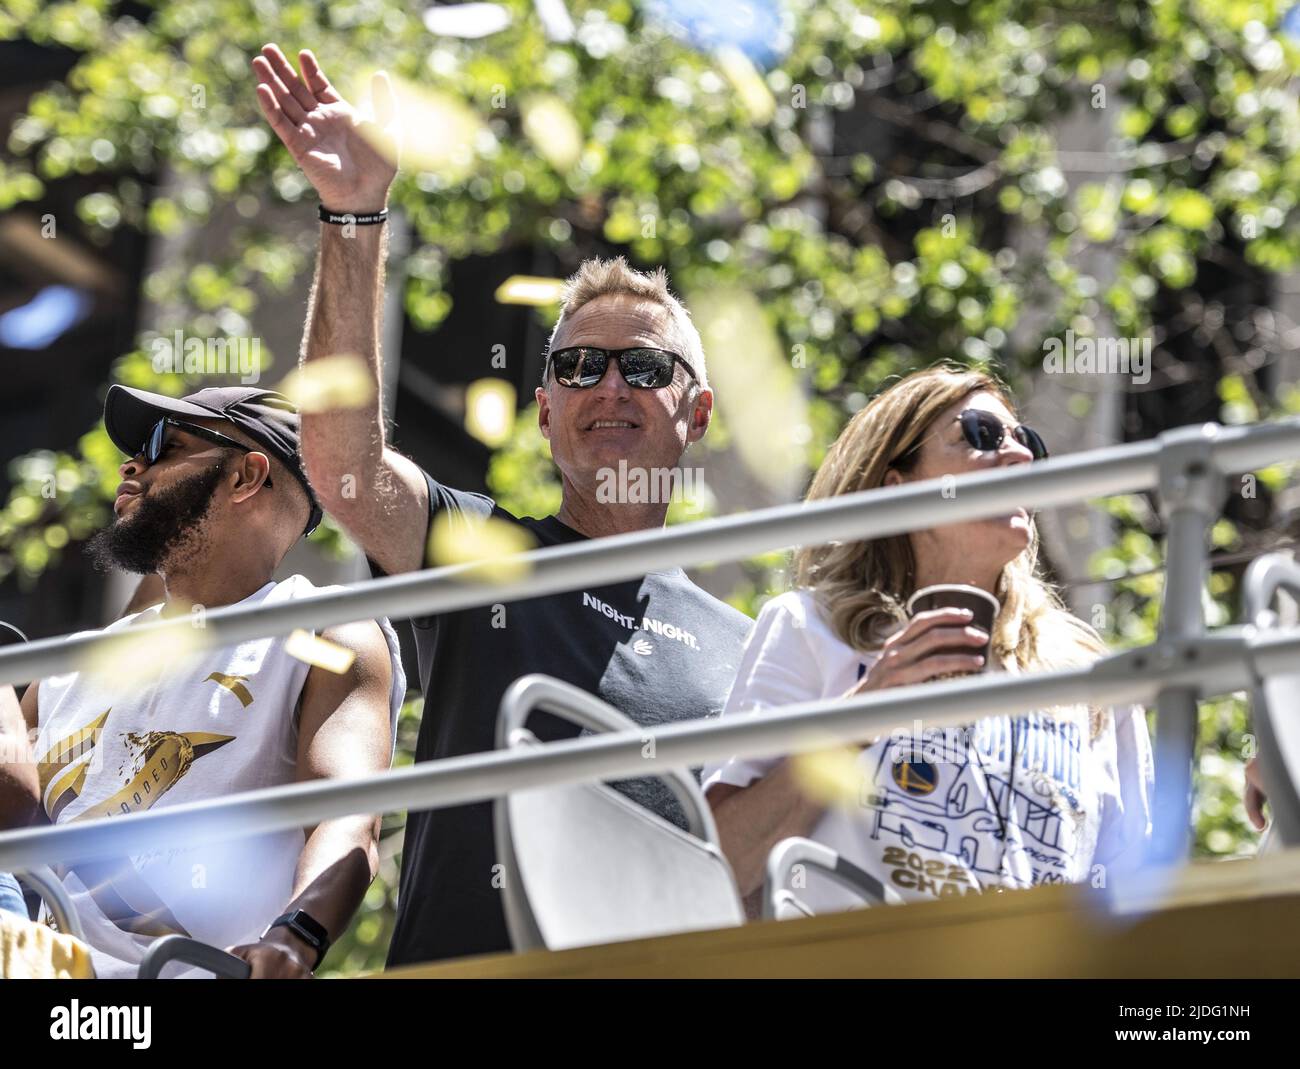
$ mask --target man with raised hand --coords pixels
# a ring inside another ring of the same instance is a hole
[[[213,387],[177,399],[115,384],[105,400],[105,428],[125,455],[111,524],[96,534],[88,548],[100,563],[162,580],[161,601],[102,630],[124,644],[76,669],[49,676],[29,686],[20,703],[26,728],[35,738],[33,768],[0,770],[0,780],[20,787],[0,794],[0,828],[99,820],[318,778],[351,778],[384,771],[391,762],[395,724],[406,687],[396,637],[386,620],[364,620],[323,629],[321,636],[340,660],[304,653],[283,634],[204,650],[186,650],[185,634],[151,642],[132,638],[133,628],[178,615],[201,627],[202,612],[222,606],[275,605],[320,592],[301,574],[277,582],[272,575],[290,549],[321,520],[321,511],[299,462],[299,414],[286,397],[254,387]],[[182,840],[153,850],[74,862],[61,873],[89,943],[97,977],[132,977],[152,941],[174,933],[226,949],[250,963],[253,978],[309,977],[349,922],[377,869],[379,817],[358,815],[326,819],[313,826],[194,845]],[[0,689],[0,725],[9,736],[19,729],[5,687]]]
[[[370,407],[303,416],[303,457],[323,504],[362,546],[377,573],[395,574],[427,567],[426,546],[435,522],[461,523],[489,517],[525,528],[539,545],[550,546],[663,526],[668,501],[607,492],[614,471],[646,476],[676,468],[687,446],[706,434],[712,407],[700,337],[663,274],[634,272],[621,260],[585,262],[568,284],[537,394],[540,425],[562,479],[564,501],[557,515],[540,519],[514,517],[486,496],[450,488],[388,445],[378,388]],[[511,681],[541,671],[594,693],[643,726],[717,714],[725,699],[750,621],[694,585],[679,568],[627,581],[414,621],[425,700],[416,760],[428,760],[493,749],[499,701]],[[386,204],[395,169],[393,155],[374,146],[396,143],[394,93],[383,74],[372,79],[377,121],[364,120],[333,88],[310,52],[300,52],[301,75],[277,47],[269,44],[253,62],[262,111],[322,198],[320,251],[303,346],[304,363],[341,353],[362,355],[377,386],[382,382],[379,346]],[[509,949],[489,803],[409,814],[396,925],[389,955],[390,966]],[[682,826],[685,814],[661,782],[639,780],[617,786],[642,804]],[[572,737],[577,729],[540,714],[529,725],[544,740]]]

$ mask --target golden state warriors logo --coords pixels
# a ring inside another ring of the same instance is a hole
[[[921,759],[918,754],[911,759],[901,759],[895,762],[892,767],[893,780],[900,789],[913,796],[924,796],[933,792],[938,784],[938,769],[936,765]]]

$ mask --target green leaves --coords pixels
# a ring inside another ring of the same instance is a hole
[[[666,264],[680,292],[741,288],[751,293],[808,403],[807,464],[815,464],[847,419],[886,378],[947,358],[990,363],[1013,382],[1040,363],[1042,336],[1109,320],[1127,337],[1159,332],[1158,310],[1190,294],[1207,262],[1235,273],[1290,274],[1300,262],[1300,109],[1290,85],[1297,51],[1274,31],[1284,5],[1257,0],[1218,4],[1004,0],[864,5],[847,0],[786,0],[791,50],[774,69],[760,72],[690,48],[643,21],[639,3],[567,0],[578,34],[571,43],[549,41],[527,0],[509,0],[511,27],[477,42],[432,37],[406,1],[231,0],[152,6],[144,23],[107,0],[6,0],[0,32],[80,52],[66,83],[41,88],[9,128],[0,167],[0,211],[26,211],[62,178],[95,177],[66,227],[91,244],[127,227],[180,241],[193,226],[204,238],[144,281],[144,296],[169,317],[159,328],[221,334],[223,322],[254,324],[310,267],[316,236],[312,191],[258,114],[248,62],[265,40],[313,49],[337,82],[379,63],[422,91],[452,99],[474,116],[472,144],[455,169],[414,161],[400,174],[391,197],[414,231],[405,262],[391,265],[416,330],[434,332],[451,311],[450,266],[471,257],[530,246],[561,275],[592,254],[622,251],[643,265]],[[0,573],[30,582],[105,519],[118,456],[99,427],[70,454],[31,453],[0,516]],[[1114,642],[1146,642],[1154,635],[1163,580],[1160,567],[1159,522],[1140,497],[1108,503],[1120,534],[1092,566],[1105,578]],[[507,507],[541,516],[557,506],[560,489],[529,408],[488,473],[493,490]],[[144,335],[113,367],[112,379],[148,389],[183,390],[189,381],[153,372]],[[1217,853],[1249,840],[1225,786],[1218,808],[1204,808],[1201,842]],[[1232,422],[1269,417],[1239,376],[1222,382],[1222,419]],[[372,963],[387,934],[387,919],[358,930],[340,960]],[[775,556],[754,562],[736,599],[752,609],[772,585]],[[1214,745],[1231,745],[1240,708],[1215,711]],[[720,449],[742,429],[718,423],[704,443]],[[326,524],[314,539],[341,551],[341,535]],[[1241,762],[1201,773],[1229,785]],[[1290,472],[1268,468],[1259,481],[1276,489]],[[1299,413],[1300,392],[1266,402]],[[1069,416],[1085,418],[1089,397],[1069,401]],[[1230,592],[1215,588],[1219,613],[1229,612]]]
[[[1182,189],[1174,192],[1169,196],[1168,217],[1173,224],[1188,230],[1206,230],[1214,219],[1214,206],[1208,197],[1196,190]]]

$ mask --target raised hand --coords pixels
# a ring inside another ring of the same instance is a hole
[[[310,50],[300,51],[301,77],[277,45],[268,43],[251,63],[258,82],[256,89],[258,101],[270,125],[318,193],[322,204],[333,211],[360,213],[379,211],[386,206],[388,191],[395,175],[398,144],[396,99],[388,76],[381,71],[372,78],[375,120],[366,119],[334,90]]]

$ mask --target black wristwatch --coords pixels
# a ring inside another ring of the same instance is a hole
[[[263,938],[272,928],[283,926],[288,928],[317,951],[317,958],[312,967],[313,972],[319,967],[330,945],[328,933],[325,927],[304,911],[300,909],[280,916],[271,923],[263,934]]]

